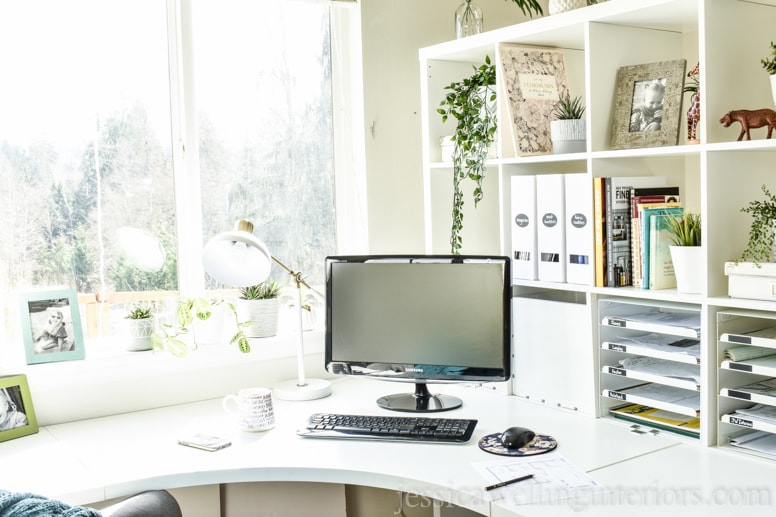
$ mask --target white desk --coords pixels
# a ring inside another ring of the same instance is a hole
[[[511,505],[508,500],[492,502],[498,491],[484,492],[486,481],[472,465],[500,458],[479,450],[476,438],[518,424],[555,437],[560,444],[556,452],[606,486],[651,486],[655,479],[665,479],[666,486],[716,485],[718,468],[725,482],[735,478],[739,463],[746,461],[726,453],[681,443],[667,435],[636,435],[616,423],[543,407],[487,389],[455,386],[434,386],[433,391],[452,393],[465,400],[462,408],[439,415],[479,419],[474,439],[463,445],[308,439],[298,437],[294,431],[315,411],[330,411],[396,415],[376,407],[375,398],[386,393],[410,390],[411,385],[363,380],[337,380],[331,397],[315,401],[291,402],[275,400],[277,427],[262,433],[244,433],[233,428],[218,399],[45,427],[37,434],[0,444],[0,488],[35,492],[76,504],[96,502],[155,488],[168,488],[251,481],[310,481],[372,486],[422,495],[488,515],[544,515],[553,508]],[[189,428],[232,438],[232,447],[211,453],[177,445],[176,438]],[[773,465],[759,459],[757,474],[776,472]],[[710,457],[714,467],[706,470],[697,461]],[[685,475],[703,472],[704,476],[688,481]]]

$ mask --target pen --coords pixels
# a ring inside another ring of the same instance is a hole
[[[534,476],[533,474],[529,474],[517,478],[497,483],[493,485],[487,486],[486,485],[485,490],[490,490],[502,487],[533,478]]]

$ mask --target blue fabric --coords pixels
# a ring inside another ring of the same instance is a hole
[[[60,501],[54,500],[38,495],[30,493],[17,493],[0,490],[0,517],[46,517],[50,516],[54,517],[101,517],[100,512],[90,508],[71,506]]]

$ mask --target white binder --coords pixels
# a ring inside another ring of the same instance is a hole
[[[593,285],[593,249],[594,238],[593,234],[592,193],[592,178],[583,172],[565,175],[565,216],[566,250],[565,256],[566,270],[566,283]]]
[[[565,257],[566,253],[565,230],[565,174],[547,174],[536,176],[537,237],[538,257],[538,279],[542,281],[565,282],[566,276]]]
[[[536,177],[531,175],[511,176],[511,242],[513,279],[538,280],[537,241]]]

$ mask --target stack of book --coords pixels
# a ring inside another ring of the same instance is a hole
[[[682,214],[679,186],[666,186],[666,178],[657,176],[639,177],[603,177],[594,179],[594,227],[595,285],[601,287],[614,287],[633,286],[648,289],[660,289],[676,287],[667,241],[666,220],[660,216]]]

